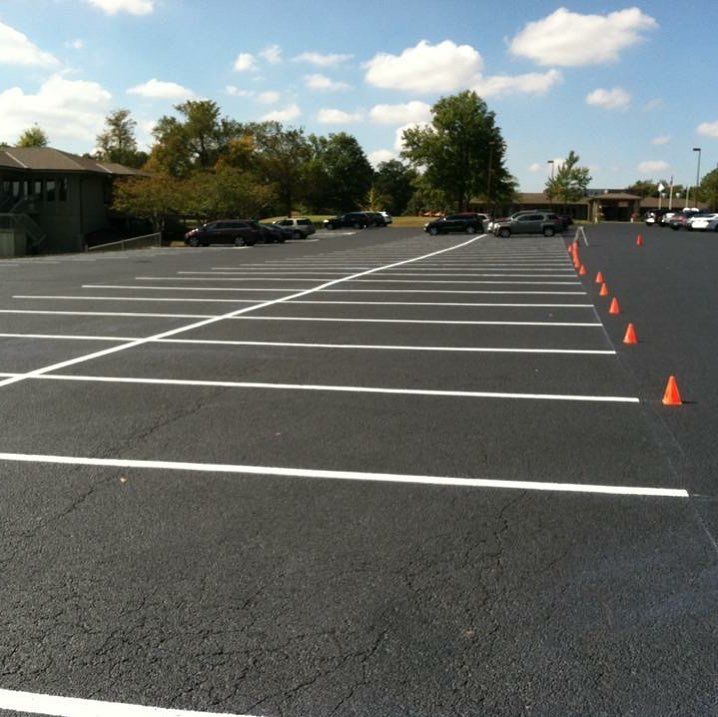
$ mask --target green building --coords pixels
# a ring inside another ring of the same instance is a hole
[[[0,256],[19,256],[29,252],[57,253],[84,251],[86,237],[92,233],[109,227],[113,180],[118,177],[142,175],[140,171],[117,164],[102,162],[51,148],[0,148]]]

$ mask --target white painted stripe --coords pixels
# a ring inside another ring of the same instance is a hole
[[[103,296],[79,296],[45,295],[13,295],[12,299],[37,300],[54,300],[104,301],[123,302],[136,301],[155,302],[173,302],[196,303],[227,303],[236,304],[240,303],[251,304],[258,304],[265,303],[261,300],[235,299],[188,298],[143,297]]]
[[[487,290],[459,290],[415,289],[378,289],[314,289],[306,290],[307,293],[364,293],[383,294],[394,293],[449,294],[474,294],[549,295],[575,295],[586,296],[586,291],[539,291],[513,290],[509,291]],[[306,291],[298,288],[288,289],[276,289],[245,287],[204,287],[170,286],[120,285],[82,285],[81,288],[162,291],[207,292],[262,292],[295,291],[302,294]],[[327,283],[331,285],[345,281],[344,278]]]
[[[505,281],[461,280],[375,279],[347,279],[347,283],[377,283],[400,284],[458,284],[495,285],[548,285],[571,286],[581,285],[580,281],[525,281],[509,280]],[[314,282],[318,279],[310,278],[286,277],[282,278],[270,277],[179,277],[175,276],[165,277],[137,276],[134,280],[141,281],[164,281],[229,282],[233,281],[248,282]]]
[[[12,383],[14,379],[46,380],[80,382],[113,383],[148,385],[235,388],[242,389],[299,391],[339,393],[350,393],[449,398],[494,399],[602,403],[635,404],[641,403],[638,397],[571,394],[551,394],[430,389],[414,389],[341,385],[307,384],[226,381],[132,377],[109,377],[103,376],[52,374],[39,373],[40,370],[23,374],[12,374],[5,380]],[[106,353],[112,353],[113,349],[106,349]]]
[[[361,305],[384,306],[420,306],[443,307],[469,307],[492,308],[569,308],[594,309],[594,304],[584,304],[530,303],[504,303],[488,302],[480,303],[458,302],[426,302],[364,301],[309,300],[299,300],[286,303],[304,305]]]
[[[0,309],[0,314],[37,315],[87,316],[108,317],[151,318],[210,318],[215,315],[205,314],[177,314],[155,313],[123,312],[106,312],[47,310],[14,310]]]
[[[59,717],[251,717],[227,713],[203,712],[143,706],[132,704],[100,701],[0,689],[0,709],[17,711],[30,714],[49,715]]]
[[[452,272],[444,271],[440,272],[434,271],[423,273],[413,272],[381,273],[382,277],[465,277],[524,278],[569,278],[569,276],[575,276],[575,272],[571,270],[566,270],[562,273],[554,273],[550,272],[540,273],[531,272],[509,273],[472,273],[460,271]],[[250,278],[260,279],[266,276],[273,277],[281,274],[294,275],[340,275],[348,272],[340,271],[299,271],[283,270],[261,271],[248,272],[244,271],[181,271],[176,273],[183,275],[201,275],[190,277],[196,280],[201,280],[205,278],[213,278],[217,276],[226,277],[230,276],[237,279]]]
[[[599,355],[616,355],[614,350],[531,348],[491,347],[462,347],[398,345],[350,344],[303,342],[282,342],[238,340],[192,339],[155,339],[147,343],[166,343],[188,345],[278,347],[336,349],[415,351],[497,353],[540,354]],[[141,340],[138,337],[93,336],[70,334],[40,334],[0,333],[0,338],[10,338],[71,341],[124,342]],[[23,374],[13,373],[6,376],[15,376]]]
[[[132,341],[36,369],[20,376],[7,378],[0,382],[0,387],[9,385],[78,364],[142,345],[150,341],[165,338],[169,338],[180,333],[210,325],[214,323],[250,312],[256,309],[268,307],[288,300],[300,298],[347,280],[343,278],[329,281],[312,288],[266,301],[262,303],[231,311],[222,315],[202,320],[177,328],[147,337],[137,341]],[[467,246],[477,241],[482,236],[477,236],[461,244],[440,250],[405,261],[397,265],[409,263],[431,256],[442,254],[462,246]],[[372,273],[377,270],[370,270],[347,278],[358,278],[366,274]],[[391,268],[391,266],[386,266],[382,268]]]
[[[403,474],[346,471],[260,466],[151,460],[117,459],[9,453],[0,453],[1,461],[68,465],[182,471],[193,472],[345,480],[353,481],[479,488],[514,489],[522,490],[617,495],[688,498],[690,494],[684,489],[650,487],[561,483],[555,482],[523,481]]]
[[[352,317],[322,317],[266,316],[249,316],[237,317],[243,320],[260,321],[295,321],[318,322],[377,323],[402,324],[467,325],[553,327],[578,327],[603,328],[602,322],[563,322],[541,321],[508,321],[486,320],[447,320],[376,318]]]

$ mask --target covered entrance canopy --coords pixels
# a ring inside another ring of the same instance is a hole
[[[617,192],[610,192],[602,194],[588,197],[589,209],[589,216],[591,221],[630,221],[632,215],[640,213],[641,200],[640,196],[627,193]]]

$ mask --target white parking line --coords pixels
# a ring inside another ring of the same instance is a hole
[[[82,289],[114,289],[159,291],[210,292],[271,292],[292,291],[300,293],[363,293],[384,294],[393,293],[412,294],[416,293],[427,294],[465,294],[558,295],[586,295],[586,291],[530,291],[518,290],[514,291],[478,290],[396,289],[316,289],[304,290],[300,288],[291,288],[278,289],[247,287],[205,287],[171,286],[121,285],[82,285]],[[338,283],[345,280],[340,278],[325,285]]]
[[[566,304],[552,303],[508,303],[486,302],[481,303],[459,302],[414,302],[408,301],[404,302],[398,301],[342,301],[328,300],[322,301],[306,300],[290,301],[289,304],[312,305],[358,305],[387,306],[421,306],[444,307],[469,307],[492,308],[573,308],[594,309],[594,304],[580,304],[570,303]]]
[[[54,300],[106,301],[121,302],[136,301],[155,302],[174,302],[197,303],[229,303],[236,304],[240,303],[251,304],[260,304],[265,302],[262,300],[233,299],[191,298],[140,297],[98,296],[46,295],[13,295],[12,299],[35,300]]]
[[[245,316],[236,318],[250,321],[297,321],[312,322],[369,323],[446,325],[522,326],[541,327],[580,327],[601,328],[604,326],[599,322],[564,322],[542,321],[507,321],[485,320],[449,320],[380,318],[348,317],[306,317],[284,316],[265,316]]]
[[[343,278],[326,282],[315,287],[266,301],[262,303],[234,310],[222,315],[199,321],[177,328],[147,337],[137,341],[132,341],[36,369],[20,376],[7,378],[0,382],[0,388],[9,385],[54,371],[142,345],[150,341],[162,338],[168,338],[180,333],[199,328],[261,308],[271,306],[289,300],[303,297],[347,280]],[[463,243],[404,261],[394,265],[409,263],[430,256],[439,255],[463,246],[468,246],[481,238],[477,236]],[[373,269],[362,273],[353,275],[347,278],[358,278],[366,274],[372,273],[379,269]],[[381,268],[393,268],[389,265]]]
[[[205,314],[177,314],[155,313],[131,312],[102,312],[80,311],[44,310],[16,310],[0,309],[0,314],[39,315],[85,316],[108,317],[127,317],[150,318],[210,318],[215,315]]]
[[[539,491],[674,498],[688,498],[690,494],[684,489],[650,487],[507,480],[421,475],[346,471],[226,464],[126,459],[117,459],[9,453],[0,453],[0,461],[120,468],[184,471],[192,472],[268,476],[406,484],[411,484],[475,488],[515,489],[529,491]],[[70,713],[73,717],[108,716],[112,713],[78,713]],[[131,713],[117,713],[119,717],[136,717]],[[62,711],[48,714],[67,714]],[[137,717],[144,717],[144,713],[137,713]]]
[[[319,349],[377,350],[431,352],[530,354],[581,355],[602,355],[613,356],[617,354],[614,350],[533,348],[491,347],[466,347],[444,346],[327,343],[305,342],[197,339],[157,339],[146,343],[163,343],[184,345],[215,346],[279,347]],[[28,338],[42,340],[71,341],[122,342],[139,340],[139,337],[106,336],[94,336],[71,334],[37,334],[1,333],[0,338]],[[22,374],[14,373],[0,373],[4,377],[12,377]]]
[[[552,273],[557,270],[542,272],[520,272],[506,273],[502,272],[482,273],[473,273],[461,271],[428,271],[424,273],[414,272],[381,273],[381,277],[461,277],[528,278],[567,278],[575,276],[575,272],[571,270],[565,270],[560,273]],[[264,276],[295,275],[340,275],[348,272],[342,271],[318,271],[308,270],[304,271],[279,269],[281,270],[254,271],[248,272],[243,270],[233,271],[178,271],[178,275],[192,275],[191,278],[199,280],[206,277],[233,277],[239,279],[249,277],[263,278]]]
[[[419,396],[424,397],[517,400],[630,404],[640,404],[640,399],[636,397],[574,394],[551,394],[507,392],[423,389],[338,385],[224,381],[220,380],[167,379],[140,377],[120,377],[43,373],[45,371],[58,369],[39,369],[26,373],[13,373],[1,374],[7,378],[0,382],[0,386],[23,380],[39,380],[150,385],[248,389],[342,393],[371,394],[402,396]],[[101,352],[105,354],[116,353],[118,346]],[[73,364],[73,360],[56,365],[60,368]],[[143,344],[151,343],[159,339],[145,340]]]
[[[248,715],[241,715],[226,713],[192,711],[143,706],[139,705],[113,702],[108,702],[0,689],[0,709],[17,711],[28,714],[50,715],[58,717],[251,717]]]
[[[347,279],[347,283],[353,284],[358,283],[418,284],[464,284],[487,285],[548,285],[571,286],[581,285],[580,281],[535,281],[509,280],[503,281],[487,280],[457,280],[395,279]],[[271,277],[179,277],[175,276],[165,277],[137,276],[134,280],[141,281],[162,281],[231,282],[235,281],[244,282],[303,282],[316,283],[317,279],[313,278],[283,277],[279,278]]]

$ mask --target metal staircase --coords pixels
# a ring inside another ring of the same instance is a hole
[[[27,240],[27,248],[29,252],[34,253],[38,251],[46,238],[46,233],[31,217],[27,212],[32,209],[32,201],[22,197],[19,201],[10,195],[0,194],[0,228],[20,230],[24,232]]]

